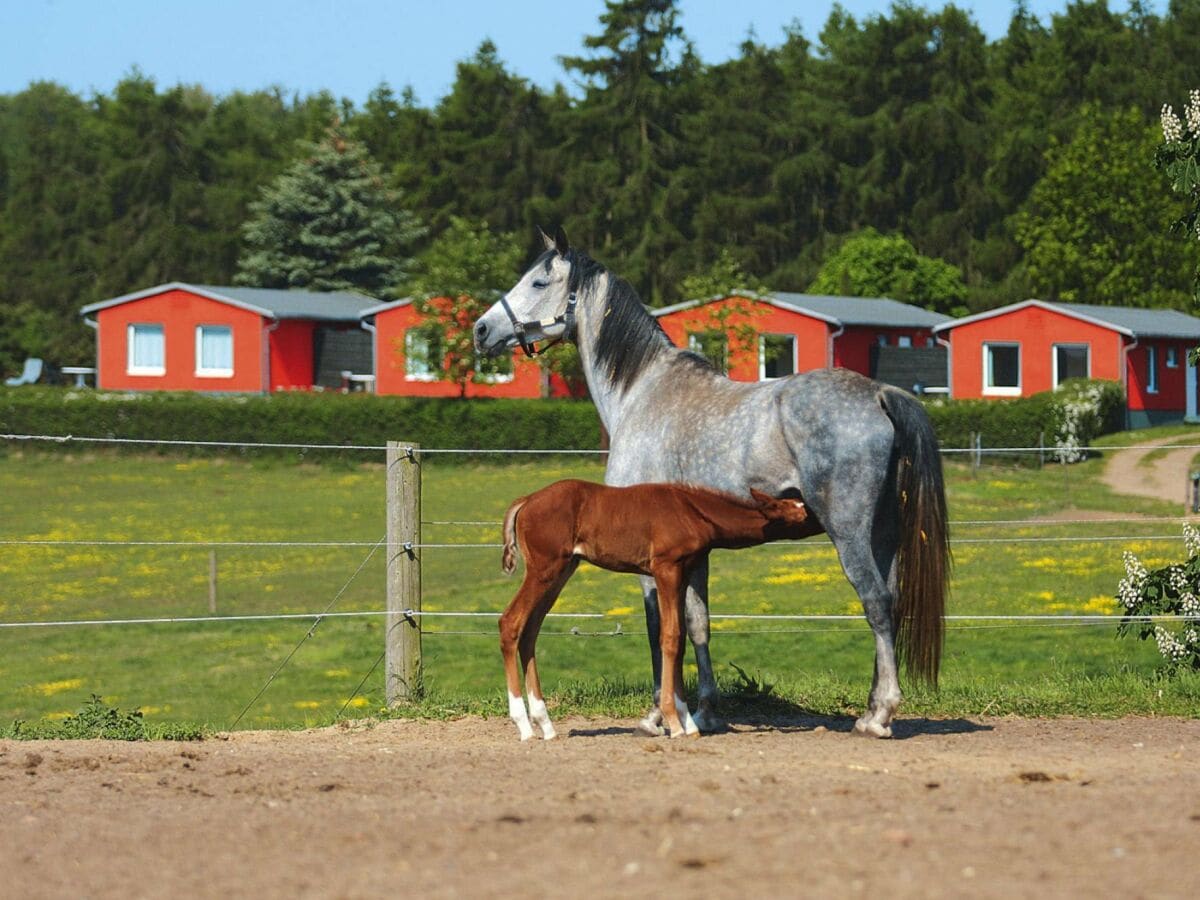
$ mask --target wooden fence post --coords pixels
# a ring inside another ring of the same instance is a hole
[[[421,480],[420,445],[390,440],[387,444],[387,607],[385,641],[385,692],[387,705],[418,698],[422,691],[421,627],[419,615],[408,615],[409,611],[419,613],[421,609],[421,580],[420,557],[421,529]]]
[[[208,596],[209,610],[210,615],[215,615],[217,611],[217,589],[218,579],[217,556],[215,550],[210,550],[209,557],[209,577],[208,584],[209,592]]]

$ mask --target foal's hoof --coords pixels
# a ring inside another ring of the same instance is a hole
[[[855,723],[852,734],[863,737],[882,738],[892,738],[892,728],[875,722],[861,719]]]

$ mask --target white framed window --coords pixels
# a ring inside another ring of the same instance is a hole
[[[1174,346],[1168,346],[1165,350],[1165,366],[1168,368],[1177,368],[1179,364],[1178,359],[1178,348]]]
[[[1146,353],[1147,366],[1146,375],[1147,393],[1156,393],[1159,391],[1158,370],[1158,355],[1156,346],[1148,345]]]
[[[728,338],[725,333],[715,330],[688,333],[688,349],[706,358],[720,373],[728,373]]]
[[[489,384],[510,383],[514,377],[514,361],[512,352],[507,352],[495,357],[487,358],[476,355],[475,362],[476,381]]]
[[[127,336],[127,373],[133,375],[147,375],[156,376],[165,374],[165,350],[164,329],[162,324],[137,323],[128,325]]]
[[[796,335],[778,334],[764,334],[759,336],[759,380],[765,380],[783,377],[793,374],[798,370]]]
[[[404,337],[405,380],[420,381],[436,381],[443,362],[440,335],[436,330],[426,327],[417,327],[406,330]]]
[[[1021,392],[1020,365],[1020,343],[983,343],[983,391],[984,395],[1005,396],[1019,396]]]
[[[195,337],[195,374],[199,377],[229,377],[233,375],[233,334],[231,326],[207,325],[196,326]]]
[[[1070,378],[1090,378],[1090,344],[1056,344],[1052,346],[1053,385],[1056,389],[1062,382]]]
[[[898,335],[896,346],[902,348],[911,348],[913,344],[911,336],[905,335]]]

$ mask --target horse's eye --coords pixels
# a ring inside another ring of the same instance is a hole
[[[549,286],[549,281],[539,279],[532,282],[532,287],[536,289],[543,289]]]

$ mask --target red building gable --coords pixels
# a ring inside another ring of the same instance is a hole
[[[377,302],[363,295],[345,292],[314,292],[170,283],[83,307],[81,311],[97,329],[97,387],[112,390],[185,390],[231,392],[261,392],[285,389],[309,390],[316,385],[338,386],[343,370],[370,375],[370,339],[360,327],[359,312]]]
[[[949,338],[951,366],[950,395],[959,399],[1027,396],[1054,388],[1069,377],[1088,377],[1118,381],[1126,387],[1130,426],[1139,427],[1196,416],[1196,371],[1187,362],[1187,349],[1200,343],[1200,319],[1173,310],[1067,304],[1030,300],[942,324],[935,329],[941,339]]]

